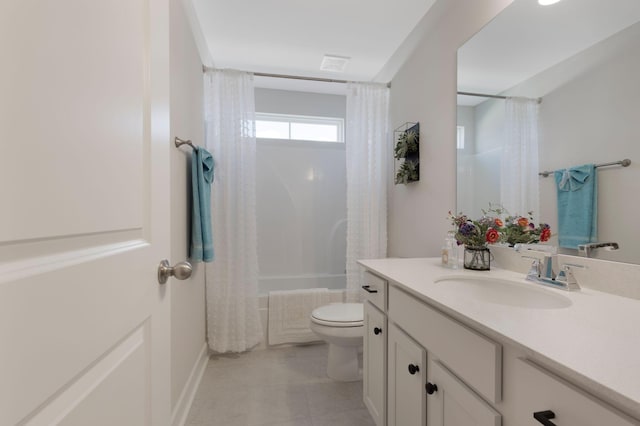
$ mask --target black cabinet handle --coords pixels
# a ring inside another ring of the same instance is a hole
[[[439,390],[436,384],[433,384],[429,382],[426,383],[425,387],[427,394],[431,395]]]
[[[378,293],[378,291],[376,290],[372,290],[370,287],[370,285],[363,285],[362,288],[369,293]]]
[[[419,367],[418,365],[410,364],[408,366],[408,370],[411,375],[415,375],[416,373],[420,371]]]
[[[547,411],[534,412],[533,415],[534,419],[535,419],[540,423],[546,426],[555,426],[557,425],[549,420],[555,418],[555,414],[554,412],[550,410],[545,410]]]
[[[376,326],[373,330],[374,334],[377,335],[381,334],[382,333],[382,329],[377,327]]]

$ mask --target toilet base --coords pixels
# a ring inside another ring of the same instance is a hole
[[[359,367],[358,356],[358,346],[340,346],[329,343],[329,349],[327,371],[327,376],[334,380],[346,382],[353,381],[358,381],[362,379],[362,373]]]

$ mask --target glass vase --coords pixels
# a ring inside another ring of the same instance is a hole
[[[465,246],[464,251],[464,268],[466,269],[482,271],[486,271],[490,270],[490,258],[491,256],[489,248],[485,247]]]

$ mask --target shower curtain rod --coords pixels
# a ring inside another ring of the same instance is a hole
[[[332,83],[339,83],[343,84],[348,83],[351,81],[344,80],[332,79],[312,77],[301,76],[297,76],[281,74],[264,73],[258,72],[253,72],[253,76],[276,78],[289,79],[309,81],[323,82]],[[215,70],[215,68],[209,67],[202,65],[203,73],[211,70]],[[391,83],[387,83],[386,85],[389,89],[391,87]]]
[[[469,96],[482,97],[498,99],[505,99],[509,98],[507,96],[497,95],[484,94],[480,93],[466,92],[462,92],[460,91],[456,93],[459,95]],[[542,98],[536,98],[537,102],[540,103],[542,102]]]

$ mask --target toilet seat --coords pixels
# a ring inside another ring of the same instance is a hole
[[[364,316],[362,303],[335,303],[317,308],[312,312],[311,321],[317,324],[332,327],[359,327],[363,326],[363,322]]]

